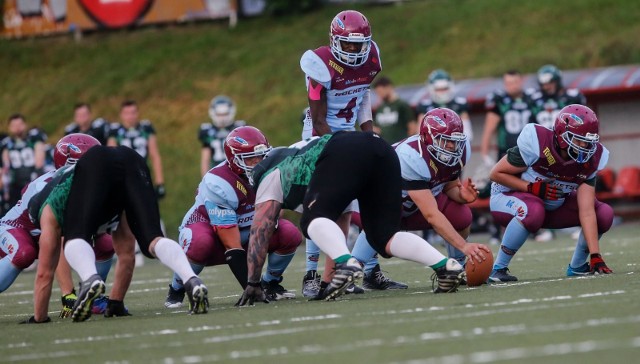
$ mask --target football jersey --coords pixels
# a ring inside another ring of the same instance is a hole
[[[448,182],[456,180],[460,177],[464,166],[470,158],[471,152],[470,144],[468,140],[464,147],[460,163],[453,166],[447,166],[441,163],[428,152],[424,144],[420,142],[420,135],[414,135],[401,142],[394,145],[395,150],[398,156],[400,162],[403,185],[403,214],[408,215],[416,211],[418,208],[408,195],[408,190],[430,189],[434,197],[440,194]]]
[[[302,204],[306,191],[308,185],[315,170],[316,163],[319,157],[327,143],[334,134],[328,134],[321,137],[299,142],[287,148],[283,147],[275,148],[267,154],[265,158],[252,169],[252,178],[254,182],[254,188],[258,190],[262,182],[268,174],[278,172],[280,173],[280,182],[283,196],[282,207],[285,209],[296,210]]]
[[[395,143],[407,137],[407,126],[408,122],[417,119],[414,111],[409,104],[408,104],[399,98],[391,102],[382,102],[376,109],[374,117],[375,126],[376,125],[381,128],[381,136],[389,143]]]
[[[19,185],[25,185],[32,180],[35,172],[35,145],[40,142],[45,143],[48,137],[36,127],[27,132],[26,138],[16,138],[9,136],[5,137],[0,143],[0,150],[7,149],[9,160],[9,172],[11,183],[15,183]]]
[[[240,176],[231,170],[228,164],[224,162],[208,171],[199,184],[194,203],[183,218],[180,230],[187,225],[199,222],[207,222],[214,228],[227,228],[237,226],[241,234],[241,242],[244,246],[248,241],[250,229],[254,214],[255,194],[247,179]]]
[[[11,227],[25,230],[29,232],[32,237],[37,238],[40,234],[40,229],[30,217],[28,207],[33,196],[42,191],[49,181],[53,178],[55,171],[50,171],[37,178],[28,185],[18,203],[9,210],[0,220],[0,228],[6,228]]]
[[[232,125],[226,128],[219,128],[215,126],[210,122],[201,124],[198,135],[198,138],[202,145],[202,148],[210,148],[212,159],[210,164],[211,168],[226,160],[224,150],[224,142],[228,134],[235,128],[246,125],[244,121],[235,121]]]
[[[568,105],[577,104],[586,105],[586,97],[577,89],[567,89],[565,90],[561,90],[556,96],[549,96],[540,91],[537,92],[533,95],[535,107],[535,118],[537,123],[553,130],[555,120],[561,109]]]
[[[444,104],[439,104],[435,102],[429,98],[422,99],[416,106],[416,111],[418,115],[425,114],[430,111],[436,108],[448,108],[454,111],[459,115],[464,112],[469,112],[468,104],[466,98],[462,97],[455,97],[448,102]]]
[[[503,90],[498,90],[487,95],[485,103],[486,111],[495,113],[500,117],[497,129],[497,143],[499,151],[502,155],[508,149],[517,145],[517,140],[523,128],[529,123],[536,122],[534,114],[535,107],[533,97],[535,91],[532,89],[528,89],[523,91],[522,97],[513,98]]]
[[[107,139],[109,135],[110,128],[109,124],[104,118],[98,118],[91,122],[89,129],[85,131],[81,131],[79,125],[76,123],[71,123],[65,127],[65,136],[74,133],[83,133],[91,136],[95,138],[99,141],[101,145],[106,145]]]
[[[556,150],[555,133],[549,129],[537,124],[527,124],[518,138],[517,145],[508,153],[518,152],[527,168],[519,177],[528,182],[545,181],[561,189],[563,193],[567,194],[576,190],[580,184],[586,181],[595,179],[597,172],[603,169],[607,164],[609,152],[602,144],[598,143],[594,155],[585,163],[579,163],[572,159],[564,160]],[[508,187],[492,182],[492,195],[512,191]],[[564,198],[555,201],[545,200],[545,209],[554,209],[564,204]]]
[[[155,130],[149,120],[141,120],[136,127],[128,128],[119,123],[112,123],[109,132],[109,138],[115,138],[117,145],[125,146],[133,149],[146,160],[148,156],[148,141],[150,136],[156,134]]]
[[[376,42],[371,41],[372,46],[367,61],[360,67],[349,67],[339,62],[333,55],[329,46],[324,46],[313,50],[309,50],[304,53],[300,61],[301,68],[305,74],[305,81],[308,87],[309,79],[313,79],[326,89],[327,105],[326,121],[332,132],[343,130],[351,131],[355,130],[356,121],[360,124],[365,122],[371,110],[361,110],[361,105],[364,99],[369,97],[370,85],[373,80],[381,70],[381,62]],[[303,128],[303,138],[307,138],[314,134],[310,112],[307,111]]]

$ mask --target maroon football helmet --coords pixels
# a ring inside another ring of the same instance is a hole
[[[459,163],[463,155],[467,137],[463,132],[463,125],[461,119],[453,110],[446,108],[436,108],[427,112],[423,118],[420,128],[420,139],[425,144],[428,151],[435,160],[447,166],[453,166]]]
[[[56,169],[66,165],[71,165],[76,164],[78,160],[86,151],[95,146],[101,145],[97,139],[87,134],[74,133],[63,137],[58,142],[55,147],[54,154],[54,165]]]
[[[558,146],[562,149],[566,149],[570,157],[578,163],[585,163],[595,154],[599,140],[599,122],[596,115],[591,109],[586,106],[578,104],[573,104],[564,107],[559,113],[555,121],[554,128],[554,132]]]
[[[358,67],[367,61],[371,46],[371,27],[366,17],[358,11],[352,10],[345,10],[336,15],[331,23],[330,30],[330,43],[332,53],[338,61],[348,66]],[[346,50],[344,43],[356,43],[360,45],[359,50],[354,52]]]
[[[250,126],[243,126],[237,128],[230,132],[225,141],[224,145],[224,149],[227,163],[234,172],[238,174],[242,174],[250,172],[253,167],[246,164],[245,159],[265,155],[272,149],[263,133],[257,128]]]

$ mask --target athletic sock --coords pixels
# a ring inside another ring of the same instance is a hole
[[[372,248],[367,239],[364,230],[358,236],[351,254],[355,258],[364,265],[364,273],[366,274],[370,273],[373,269],[379,262],[377,256],[377,252]]]
[[[494,271],[500,269],[506,268],[509,265],[510,261],[516,253],[522,246],[524,244],[530,233],[517,218],[513,218],[506,227],[500,248],[493,269]]]
[[[87,280],[92,276],[97,274],[95,257],[95,253],[89,243],[82,239],[73,239],[66,242],[64,248],[64,254],[71,268],[76,271],[83,282]]]
[[[109,259],[101,261],[96,261],[96,266],[97,274],[101,276],[102,280],[106,282],[109,273],[112,265],[112,262],[113,258],[109,258]]]
[[[171,285],[174,290],[179,290],[184,288],[184,286],[183,282],[178,275],[174,272],[172,281]],[[204,265],[197,264],[190,261],[190,265],[196,275],[199,275],[202,271],[204,269]]]
[[[589,257],[589,249],[586,240],[584,236],[583,231],[581,231],[578,238],[576,246],[570,265],[573,268],[578,268],[586,262]],[[598,238],[599,240],[603,234],[598,234]]]
[[[389,244],[389,250],[393,256],[407,260],[413,261],[421,264],[425,266],[432,266],[447,258],[444,255],[430,245],[427,241],[412,233],[406,232],[397,232],[392,238]]]
[[[265,272],[262,278],[264,281],[269,282],[274,280],[281,281],[283,273],[286,269],[290,263],[294,256],[295,252],[287,254],[280,254],[276,252],[273,252],[268,255],[267,263],[267,267]]]
[[[313,240],[309,239],[306,239],[306,271],[310,271],[313,270],[317,271],[320,252],[320,248],[315,244]]]
[[[339,257],[347,255],[351,256],[346,244],[346,239],[343,232],[335,222],[325,218],[314,218],[309,224],[307,231],[308,235],[325,254],[335,261]]]
[[[196,275],[189,263],[189,262],[181,246],[176,242],[167,238],[160,238],[155,246],[155,254],[160,262],[175,272],[183,282],[187,282],[188,280]]]
[[[247,264],[247,252],[243,249],[230,249],[225,252],[225,259],[231,271],[240,285],[241,285],[243,289],[246,288],[247,284],[248,271]]]

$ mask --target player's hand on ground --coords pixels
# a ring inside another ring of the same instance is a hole
[[[459,186],[460,190],[460,197],[468,203],[474,202],[478,197],[479,192],[475,184],[470,177],[468,178]]]
[[[491,250],[485,245],[476,243],[466,243],[463,252],[467,258],[467,262],[470,262],[471,264],[475,264],[475,262],[481,262],[487,259],[487,256],[492,254]]]
[[[537,196],[544,200],[557,200],[565,196],[562,191],[559,187],[554,185],[549,182],[541,181],[536,181],[528,184],[526,191]]]
[[[235,306],[240,307],[253,306],[255,302],[269,303],[263,290],[260,283],[248,283],[248,284],[239,300],[238,301]]]
[[[76,302],[77,298],[75,291],[61,297],[62,307],[62,309],[59,316],[61,318],[65,318],[70,317],[73,311],[73,308]]]
[[[606,264],[602,258],[603,257],[599,254],[591,254],[590,263],[590,267],[591,273],[598,274],[610,274],[614,272],[606,265]]]

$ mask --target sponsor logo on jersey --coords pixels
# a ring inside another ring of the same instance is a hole
[[[216,217],[221,218],[228,216],[231,216],[235,214],[235,211],[229,209],[211,208],[213,209],[208,209],[208,213]]]
[[[550,166],[556,163],[556,161],[551,152],[548,146],[544,148],[543,153],[547,160],[549,166]]]
[[[361,77],[359,78],[345,81],[345,85],[349,85],[354,83],[365,82],[368,80],[366,77]]]
[[[519,218],[523,218],[525,214],[525,211],[523,207],[522,206],[518,206],[516,211],[518,219]]]
[[[435,172],[436,175],[438,173],[438,169],[434,162],[432,161],[434,160],[430,160],[429,163],[430,166]]]
[[[343,74],[344,70],[344,68],[339,65],[332,60],[329,60],[329,66],[331,67],[341,75]]]
[[[361,87],[354,89],[348,90],[341,92],[335,94],[335,96],[342,96],[355,94],[363,91],[367,89],[369,87],[367,86],[363,86],[365,87]]]
[[[247,191],[245,187],[239,182],[241,181],[236,181],[236,188],[246,196],[247,195]]]
[[[506,207],[508,208],[512,208],[515,202],[514,200],[510,200],[506,203]]]
[[[251,216],[246,216],[238,218],[238,225],[240,225],[251,222],[253,219],[253,214],[249,215]]]

